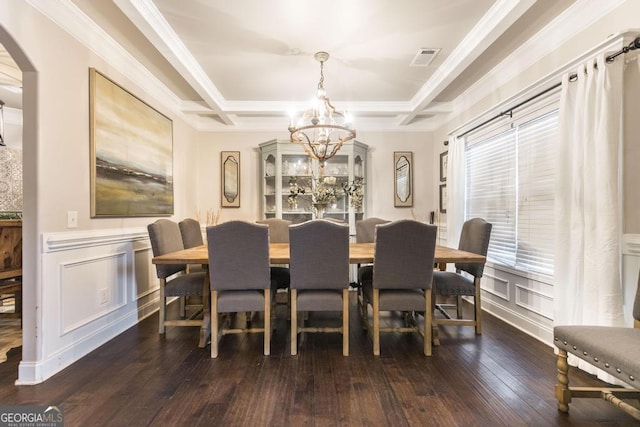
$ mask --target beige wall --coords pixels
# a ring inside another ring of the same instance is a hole
[[[90,219],[89,117],[89,67],[94,67],[146,102],[174,120],[174,157],[175,211],[178,218],[189,212],[194,204],[197,176],[192,173],[197,156],[195,131],[173,115],[167,108],[145,93],[111,65],[77,41],[24,1],[0,0],[0,41],[7,49],[23,72],[23,141],[24,201],[23,262],[24,303],[23,322],[24,339],[23,363],[38,363],[45,351],[40,331],[44,331],[43,318],[47,306],[57,301],[44,301],[43,291],[52,287],[53,277],[42,274],[42,233],[66,231],[66,211],[78,211],[78,231],[94,229],[121,229],[146,226],[154,218]],[[59,325],[57,319],[47,319],[49,326]]]
[[[427,220],[429,211],[435,210],[437,201],[434,197],[434,178],[431,135],[427,133],[411,133],[397,132],[393,133],[359,132],[357,140],[369,146],[369,154],[367,164],[367,216],[376,216],[391,219],[412,218],[411,208],[395,208],[393,204],[393,151],[412,151],[414,163],[414,213],[420,219]],[[199,212],[203,219],[208,209],[218,213],[220,205],[220,151],[241,151],[241,208],[228,208],[220,209],[220,221],[239,219],[252,221],[261,217],[260,194],[260,161],[259,144],[273,139],[288,140],[289,136],[283,121],[283,132],[254,132],[202,133],[198,139],[198,188],[194,213]]]

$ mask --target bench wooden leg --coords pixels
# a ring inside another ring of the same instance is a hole
[[[569,404],[571,401],[571,392],[569,388],[568,368],[567,357],[567,352],[559,348],[557,360],[557,384],[555,387],[555,395],[558,401],[558,410],[564,413],[568,413],[569,409]]]

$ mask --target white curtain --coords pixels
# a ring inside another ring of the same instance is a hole
[[[556,232],[554,321],[555,325],[570,324],[613,326],[624,326],[621,272],[621,212],[620,167],[623,60],[617,60],[610,64],[606,63],[605,55],[601,54],[597,58],[579,66],[575,72],[578,80],[570,81],[569,73],[563,76],[560,106],[560,137],[557,163],[556,204]]]
[[[452,247],[457,247],[465,215],[465,137],[459,138],[450,135],[448,147],[447,178],[446,184],[447,192],[446,214],[447,216],[447,246]]]

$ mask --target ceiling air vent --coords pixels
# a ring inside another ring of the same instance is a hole
[[[421,48],[411,62],[409,66],[416,67],[427,67],[441,50],[440,48]]]

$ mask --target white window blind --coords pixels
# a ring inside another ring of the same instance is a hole
[[[466,149],[466,207],[465,218],[481,217],[493,224],[488,256],[490,261],[523,271],[553,275],[554,197],[554,166],[558,124],[558,109],[518,124],[514,122],[510,129],[468,142]]]

